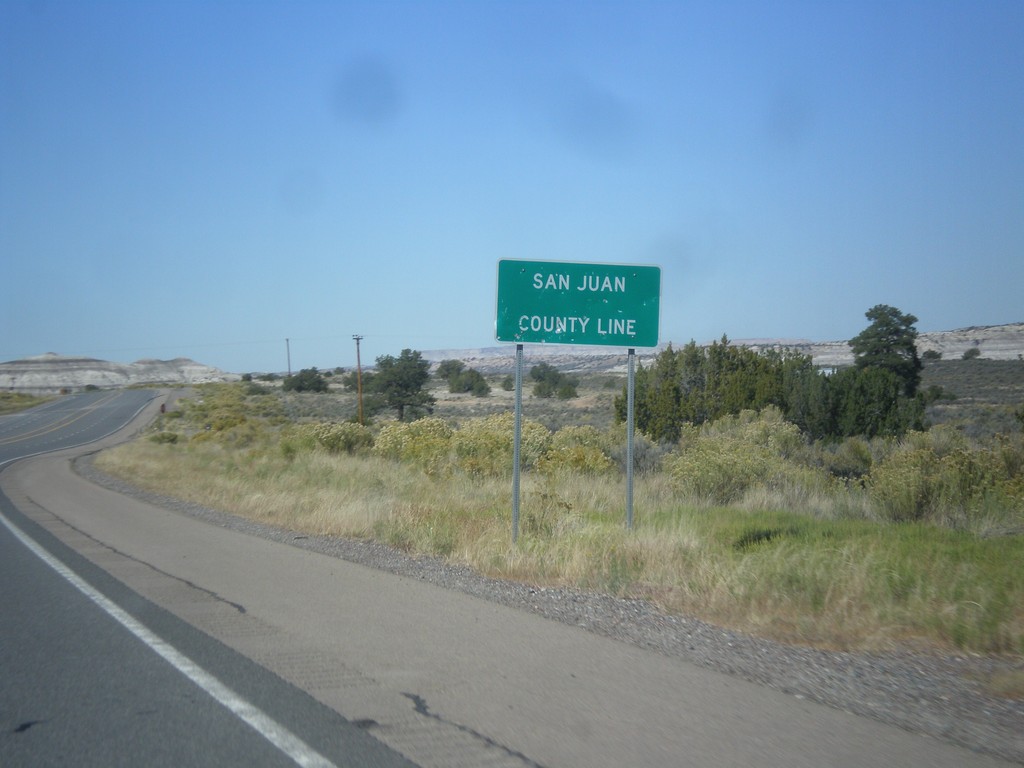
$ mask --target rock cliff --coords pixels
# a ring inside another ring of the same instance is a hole
[[[142,360],[128,364],[81,357],[70,357],[49,353],[26,359],[0,363],[0,390],[38,393],[42,394],[79,390],[91,385],[102,389],[141,385],[165,384],[177,386],[211,382],[239,380],[239,376],[183,358],[166,361],[160,360]]]

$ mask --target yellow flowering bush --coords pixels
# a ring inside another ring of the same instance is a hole
[[[514,430],[514,415],[511,411],[468,420],[453,434],[453,444],[456,466],[471,474],[498,476],[511,473],[512,469]],[[527,468],[533,466],[549,447],[551,435],[547,428],[538,422],[523,419],[521,426],[520,467]]]
[[[373,434],[368,427],[355,423],[347,422],[345,423],[320,423],[308,425],[306,428],[315,441],[329,452],[354,454],[359,451],[372,448],[374,444]]]
[[[537,469],[548,474],[561,470],[565,470],[589,474],[598,474],[609,471],[616,465],[606,452],[606,446],[610,440],[595,427],[588,425],[581,426],[567,426],[560,429],[551,436],[550,447],[537,462]]]
[[[449,465],[453,431],[444,420],[437,418],[426,418],[411,422],[396,422],[385,425],[380,431],[374,443],[373,454],[385,458],[412,463],[421,467],[429,474],[435,474],[444,470]]]

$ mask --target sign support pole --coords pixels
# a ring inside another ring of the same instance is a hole
[[[634,468],[634,420],[635,398],[635,348],[629,348],[628,353],[627,410],[627,435],[626,458],[626,507],[627,529],[633,529],[633,502]]]
[[[520,505],[520,461],[522,414],[522,383],[523,361],[523,344],[516,344],[515,384],[514,436],[513,445],[513,477],[512,500],[512,543],[516,544],[518,536]]]

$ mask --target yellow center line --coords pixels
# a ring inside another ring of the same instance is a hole
[[[0,439],[0,445],[10,444],[47,434],[69,425],[83,418],[102,406],[117,398],[120,393],[115,392],[94,403],[83,411],[75,413],[56,422],[42,426],[27,432]]]

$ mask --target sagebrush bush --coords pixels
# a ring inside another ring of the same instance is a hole
[[[757,485],[767,484],[773,475],[776,462],[770,454],[761,447],[733,439],[715,439],[699,438],[681,449],[679,453],[666,461],[666,466],[676,489],[684,495],[717,503],[728,503],[738,501],[747,490]]]
[[[385,425],[377,436],[372,450],[373,454],[381,457],[410,463],[420,467],[429,474],[443,473],[450,465],[453,430],[444,420],[437,418],[425,418],[410,422],[395,422]]]
[[[348,422],[344,423],[318,423],[305,426],[314,439],[330,453],[342,453],[353,454],[359,451],[370,449],[374,446],[374,440],[372,432],[368,427],[355,423]]]
[[[674,448],[672,444],[656,442],[641,432],[634,432],[633,458],[634,472],[638,475],[651,475],[661,470],[663,459],[670,454]],[[607,452],[614,462],[620,472],[625,473],[627,468],[627,440],[625,424],[609,429],[607,433],[610,440]]]
[[[311,451],[317,447],[317,440],[307,425],[288,425],[279,432],[278,446],[282,456],[289,460],[296,458],[301,453]]]
[[[742,411],[738,414],[726,416],[702,426],[700,433],[703,437],[711,439],[721,437],[764,448],[772,455],[785,459],[793,458],[802,452],[806,445],[806,440],[798,427],[793,423],[786,421],[781,411],[776,406],[770,406],[758,412],[747,410]]]
[[[667,458],[664,463],[676,490],[684,495],[716,503],[731,503],[741,500],[746,493],[754,488],[781,489],[787,486],[805,483],[816,487],[820,481],[819,473],[792,458],[803,451],[804,441],[798,428],[784,420],[778,409],[771,407],[759,413],[746,411],[734,416],[728,416],[699,428],[691,425],[684,427],[678,453]]]
[[[267,440],[270,436],[263,422],[245,419],[244,417],[238,420],[234,420],[226,418],[215,421],[204,430],[196,433],[191,437],[190,442],[198,443],[211,442],[234,448],[241,448],[248,447]]]
[[[938,427],[928,432],[909,433],[896,450],[874,468],[866,480],[870,496],[881,517],[895,522],[918,521],[959,525],[995,508],[1011,514],[1024,513],[1024,477],[1021,472],[1024,456],[1021,443],[1001,437],[988,446],[972,448],[964,436],[951,427]]]
[[[202,397],[181,401],[182,416],[196,432],[191,438],[200,442],[209,440],[245,446],[262,438],[268,425],[280,420],[281,411],[274,398],[266,396],[248,397],[242,384],[206,384],[198,387]]]
[[[859,480],[870,472],[873,462],[873,457],[871,448],[867,441],[859,437],[845,438],[839,445],[817,448],[820,458],[820,464],[833,476],[847,480]]]
[[[452,440],[456,465],[461,469],[472,474],[488,476],[501,476],[512,472],[514,429],[514,413],[507,412],[466,420],[454,434]],[[520,462],[522,469],[534,466],[550,445],[551,433],[542,424],[523,418],[521,426]]]
[[[580,446],[595,447],[601,450],[605,450],[609,442],[609,438],[595,427],[590,425],[582,425],[580,426],[565,426],[555,432],[551,435],[550,450],[559,450],[570,447]]]
[[[564,470],[589,474],[598,474],[609,471],[615,466],[605,449],[610,443],[609,437],[590,425],[564,427],[552,434],[549,449],[541,456],[536,465],[538,470],[549,474]]]
[[[553,448],[544,453],[538,461],[536,467],[540,472],[551,473],[565,470],[587,474],[600,474],[610,471],[615,465],[611,458],[604,453],[599,447],[591,445],[568,445],[563,447]]]

